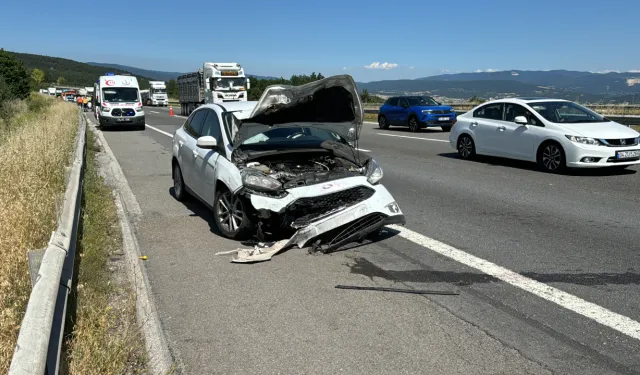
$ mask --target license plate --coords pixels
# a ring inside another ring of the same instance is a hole
[[[451,119],[448,117],[441,117],[437,120],[442,121],[448,121]]]
[[[640,157],[640,150],[631,150],[627,151],[620,151],[616,152],[616,159],[621,159],[636,158]]]
[[[129,118],[120,118],[115,121],[122,122],[129,122],[133,121]]]

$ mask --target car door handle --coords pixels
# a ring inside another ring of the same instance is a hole
[[[478,123],[476,122],[472,122],[471,121],[470,126],[474,127],[478,125]]]
[[[198,152],[195,150],[192,151],[194,158],[197,158],[198,156]]]
[[[506,129],[506,127],[505,126],[501,126],[497,128],[499,131],[505,131]]]
[[[182,147],[184,143],[181,139],[179,142],[178,140],[179,147]]]

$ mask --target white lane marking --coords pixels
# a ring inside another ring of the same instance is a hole
[[[375,133],[378,135],[394,137],[398,137],[405,138],[415,139],[427,141],[441,142],[445,142],[447,143],[450,141],[446,140],[437,139],[418,137],[409,136],[397,135],[381,133]]]
[[[558,289],[537,281],[475,256],[401,226],[390,225],[393,229],[398,230],[401,237],[428,249],[501,280],[511,285],[526,291],[606,326],[631,337],[640,340],[640,322],[622,315]]]
[[[149,111],[150,113],[154,113],[158,114],[161,112],[153,111]]]
[[[157,128],[148,124],[144,124],[147,125],[145,126],[155,131],[167,136],[171,138],[173,138],[173,135],[167,132]]]

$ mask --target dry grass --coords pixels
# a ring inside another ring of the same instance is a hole
[[[31,290],[26,251],[45,247],[52,231],[56,228],[56,199],[60,200],[65,188],[64,168],[69,162],[74,143],[78,123],[77,108],[69,103],[55,102],[49,98],[35,97],[24,103],[11,103],[12,119],[2,118],[0,130],[0,182],[0,229],[0,285],[0,373],[7,373],[13,353],[21,322]]]
[[[144,343],[135,316],[135,298],[123,267],[122,238],[116,209],[111,191],[98,174],[95,157],[96,153],[93,133],[88,132],[87,166],[85,174],[84,207],[81,238],[79,244],[79,267],[78,284],[75,296],[77,303],[75,326],[72,334],[67,342],[67,361],[69,373],[81,375],[134,374],[145,373],[145,356]]]

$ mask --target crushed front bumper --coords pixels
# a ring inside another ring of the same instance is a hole
[[[251,195],[251,202],[256,210],[269,210],[276,213],[284,213],[292,204],[301,199],[309,198],[320,199],[325,195],[328,199],[337,193],[364,186],[373,190],[373,194],[365,199],[344,207],[337,207],[333,212],[322,214],[299,227],[289,239],[280,241],[269,247],[257,248],[250,250],[239,249],[232,261],[237,262],[252,262],[268,260],[274,255],[282,250],[294,245],[303,248],[315,239],[313,246],[324,252],[334,249],[347,243],[362,239],[369,234],[380,229],[385,225],[394,224],[404,225],[406,221],[405,215],[386,188],[382,185],[371,185],[366,181],[366,177],[352,177],[311,186],[290,189],[288,195],[282,198],[276,198],[257,195]]]

